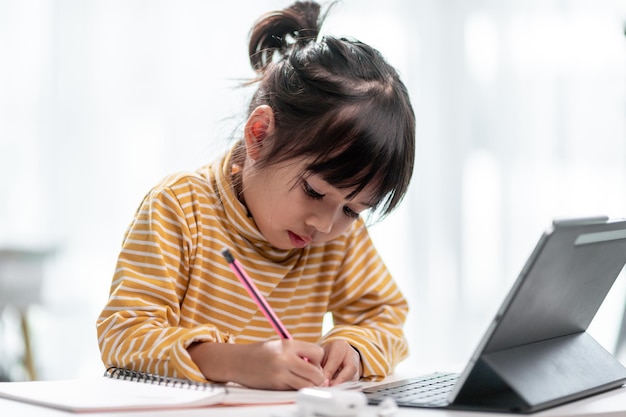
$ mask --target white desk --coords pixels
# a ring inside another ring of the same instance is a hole
[[[290,405],[254,406],[232,407],[215,407],[181,410],[148,411],[138,412],[93,413],[79,415],[99,417],[197,417],[221,416],[230,417],[296,417],[297,405]],[[537,417],[596,416],[603,417],[626,417],[626,387],[530,415]],[[75,416],[76,414],[4,399],[0,399],[0,416],[5,417],[31,416],[46,417],[62,417]],[[497,417],[509,416],[513,414],[487,413],[480,413],[461,411],[400,408],[394,417],[424,416],[429,417]],[[375,417],[377,408],[370,407],[360,416],[365,417]]]

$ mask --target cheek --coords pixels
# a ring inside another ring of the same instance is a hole
[[[347,218],[343,215],[343,219],[336,221],[333,225],[333,227],[330,233],[324,236],[324,241],[329,241],[334,239],[340,236],[347,231],[350,226],[354,221],[353,219]]]
[[[304,215],[307,206],[306,202],[295,193],[287,191],[289,192],[277,192],[271,195],[268,199],[265,210],[267,215],[273,218],[274,222],[278,222],[283,223],[288,222],[293,219]]]
[[[338,234],[342,234],[351,226],[354,221],[352,218],[348,218],[343,215],[342,216],[342,220],[338,221],[336,226],[337,232]]]

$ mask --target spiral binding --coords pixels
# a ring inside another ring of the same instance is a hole
[[[125,380],[144,383],[188,389],[202,390],[203,391],[212,390],[216,388],[214,384],[193,381],[185,379],[163,376],[155,374],[137,371],[129,369],[114,367],[108,367],[104,374],[105,377],[121,380]]]

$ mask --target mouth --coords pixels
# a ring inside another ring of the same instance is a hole
[[[291,231],[287,231],[291,242],[296,248],[303,248],[307,246],[311,241],[312,240],[310,237],[297,235]]]

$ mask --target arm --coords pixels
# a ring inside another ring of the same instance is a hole
[[[322,345],[327,346],[332,342],[345,341],[360,354],[362,377],[368,380],[379,380],[390,374],[398,363],[408,355],[408,345],[402,329],[408,310],[408,304],[387,270],[382,260],[376,251],[363,223],[358,221],[346,244],[346,255],[334,289],[329,308],[333,315],[334,327],[322,338]]]
[[[126,367],[141,371],[187,378],[195,380],[204,380],[203,376],[187,352],[187,347],[196,342],[230,342],[230,335],[221,332],[214,325],[181,326],[181,301],[185,294],[189,277],[189,261],[193,255],[195,226],[187,221],[189,213],[185,212],[173,191],[168,188],[157,188],[144,199],[126,236],[119,256],[111,288],[110,297],[97,322],[98,339],[103,361],[106,366]]]

